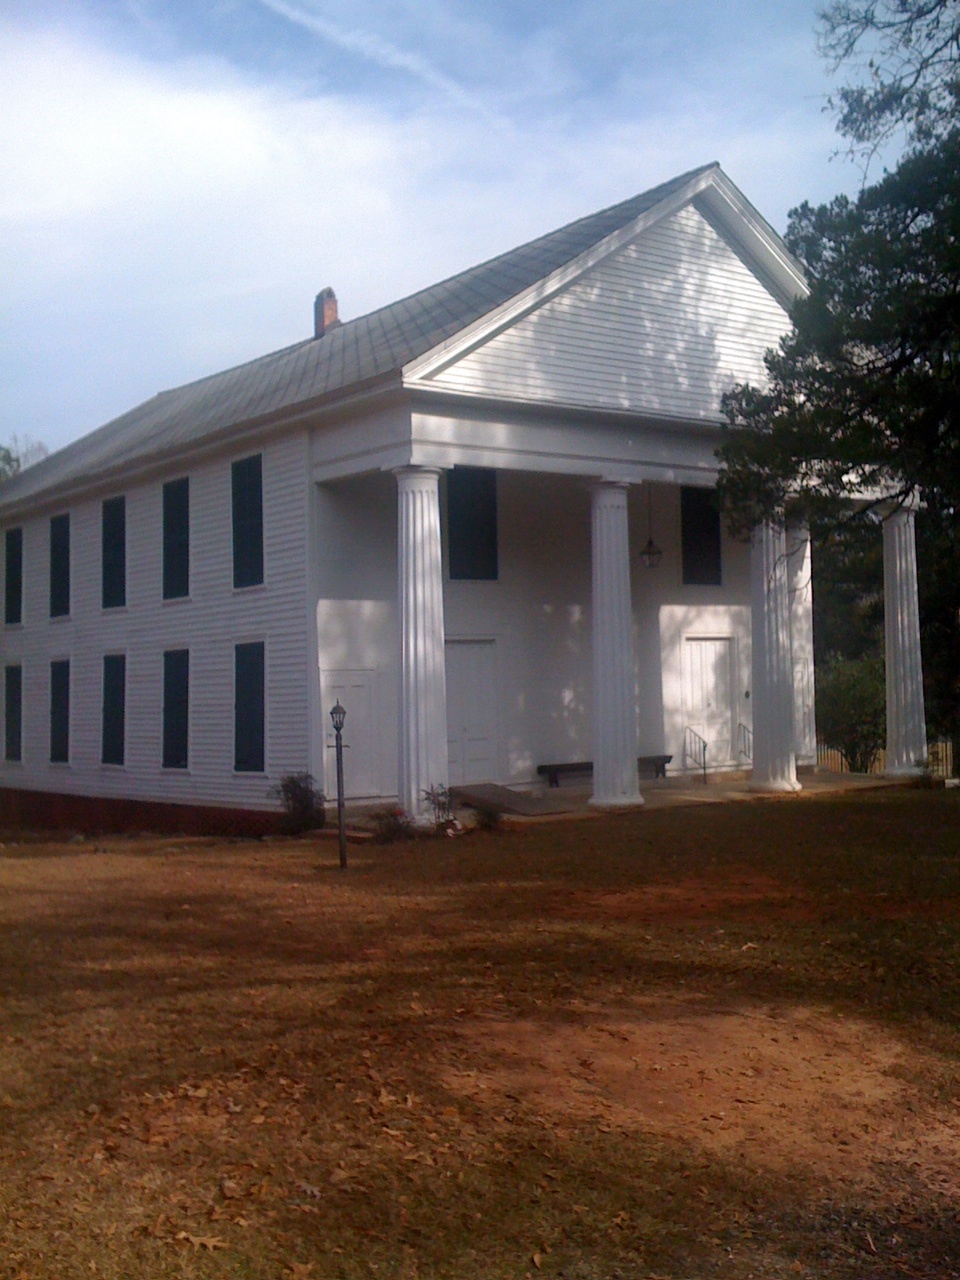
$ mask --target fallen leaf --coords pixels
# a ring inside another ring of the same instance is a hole
[[[183,1240],[193,1245],[195,1250],[205,1249],[212,1252],[218,1249],[229,1249],[229,1244],[218,1237],[199,1237],[185,1231],[181,1231],[176,1234],[176,1240]]]
[[[541,1269],[541,1256],[539,1252],[535,1252],[532,1256],[532,1260],[533,1264],[537,1269]]]

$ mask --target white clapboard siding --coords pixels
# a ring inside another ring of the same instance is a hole
[[[686,419],[719,418],[721,394],[736,381],[763,381],[763,351],[776,345],[790,324],[783,308],[750,269],[693,206],[687,206],[647,230],[511,326],[430,377],[430,384],[453,392],[633,411]]]
[[[71,508],[71,614],[66,621],[48,619],[49,516],[24,522],[24,625],[0,628],[3,663],[23,663],[23,764],[0,763],[0,781],[8,786],[78,794],[245,807],[276,807],[266,793],[281,775],[308,769],[308,648],[304,602],[306,585],[308,466],[305,433],[297,433],[263,446],[265,585],[237,592],[232,588],[231,461],[258,451],[254,446],[126,488],[116,487]],[[266,645],[266,774],[237,774],[233,770],[234,644],[262,639]],[[164,602],[161,597],[161,511],[163,479],[190,477],[191,593],[189,599]],[[162,652],[176,648],[190,649],[190,730],[188,770],[162,769]],[[122,493],[126,496],[127,544],[127,604],[122,610],[101,609],[101,500]],[[101,766],[102,657],[107,653],[125,653],[127,666],[125,766]],[[70,764],[49,764],[49,662],[67,656],[71,661]]]

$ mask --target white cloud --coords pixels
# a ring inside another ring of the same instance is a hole
[[[787,206],[806,196],[826,196],[821,159],[830,146],[830,123],[800,111],[761,116],[712,92],[660,106],[655,113],[607,118],[601,113],[517,121],[455,104],[449,94],[405,113],[359,95],[307,95],[292,86],[256,80],[213,58],[150,63],[62,30],[32,34],[0,21],[0,334],[0,440],[16,429],[57,446],[160,389],[265,352],[310,334],[313,294],[328,283],[338,291],[343,316],[355,315],[701,163],[717,158],[765,214],[780,226]]]
[[[461,108],[480,111],[486,114],[486,105],[479,98],[470,94],[452,78],[442,73],[421,55],[400,47],[373,31],[355,27],[346,27],[323,17],[316,12],[281,0],[257,0],[263,7],[347,52],[357,54],[385,70],[394,70],[406,73],[448,97]]]

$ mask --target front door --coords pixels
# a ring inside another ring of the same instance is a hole
[[[381,795],[379,771],[379,728],[376,713],[376,672],[371,670],[335,670],[323,672],[322,699],[325,734],[325,792],[328,800],[336,797],[335,737],[329,712],[338,700],[347,713],[343,731],[344,757],[344,790],[348,799]]]
[[[448,641],[446,645],[446,663],[449,783],[453,786],[476,782],[497,781],[496,738],[495,648],[493,641]]]
[[[732,659],[733,641],[731,637],[687,637],[683,641],[683,675],[684,723],[707,742],[707,767],[730,763],[733,757],[734,734],[732,694]]]

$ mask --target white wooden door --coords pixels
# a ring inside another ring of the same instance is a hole
[[[497,781],[496,738],[495,646],[493,641],[449,641],[446,645],[446,660],[449,785],[461,785],[474,782]]]
[[[325,794],[329,800],[336,797],[335,737],[329,712],[338,700],[346,712],[343,734],[344,752],[344,787],[347,798],[375,796],[381,793],[379,773],[379,723],[376,713],[376,672],[372,670],[335,670],[324,672],[322,682],[322,709],[325,732]]]
[[[707,742],[707,767],[730,763],[735,745],[732,693],[733,688],[732,669],[733,642],[731,637],[687,637],[683,641],[683,677],[684,723]]]

